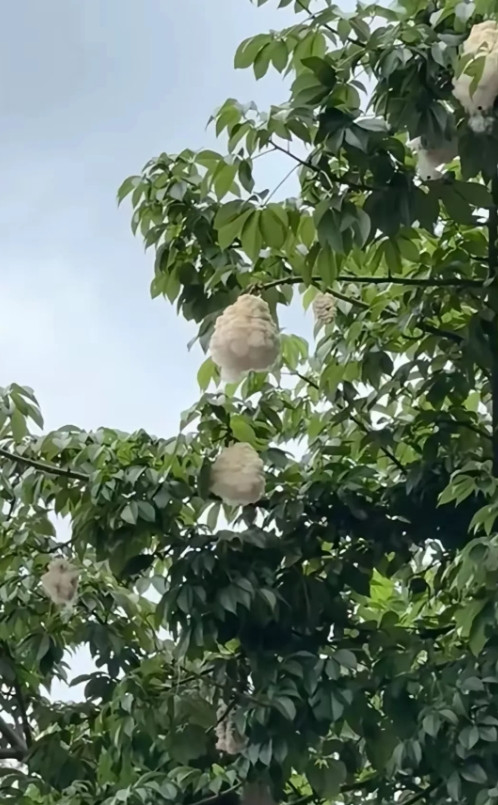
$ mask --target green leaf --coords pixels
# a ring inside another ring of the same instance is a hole
[[[341,787],[347,776],[347,771],[344,763],[338,760],[329,759],[326,765],[317,766],[313,765],[307,769],[307,775],[309,782],[318,795],[327,799],[332,799],[338,795]]]
[[[293,701],[289,698],[284,696],[284,697],[279,696],[272,701],[273,706],[287,719],[290,721],[294,720],[296,716],[296,708]]]
[[[234,67],[237,69],[244,69],[251,66],[260,50],[271,41],[270,35],[260,34],[258,35],[244,40],[238,47],[235,54],[234,63]]]
[[[471,204],[479,208],[488,208],[492,206],[493,202],[491,194],[485,185],[469,182],[464,182],[456,181],[453,186],[458,193],[462,197]]]
[[[123,201],[126,196],[130,194],[133,190],[139,186],[141,182],[141,176],[130,176],[123,181],[118,190],[117,194],[118,206]]]
[[[18,408],[15,408],[10,417],[10,423],[14,442],[19,443],[28,435],[28,430],[25,416],[22,415]]]
[[[259,217],[259,225],[263,241],[263,246],[268,246],[273,248],[280,249],[284,244],[287,238],[288,230],[287,216],[284,210],[280,210],[280,214],[276,212],[275,206],[269,206],[262,210]]]
[[[482,766],[477,763],[469,763],[462,768],[460,772],[461,775],[465,780],[482,785],[487,783],[488,779],[486,773],[482,767]]]
[[[256,260],[262,247],[262,238],[259,226],[260,211],[253,210],[250,215],[246,220],[243,225],[240,237],[243,250],[252,261]]]
[[[230,417],[230,427],[233,437],[240,442],[246,442],[254,446],[256,442],[256,435],[254,430],[244,416],[236,414]]]
[[[326,59],[313,56],[302,58],[302,64],[309,69],[324,86],[330,89],[333,89],[336,83],[336,72]]]
[[[121,519],[125,522],[134,525],[136,524],[139,516],[138,506],[136,501],[131,501],[126,505],[121,513]]]
[[[221,200],[231,189],[238,170],[238,166],[236,163],[232,164],[222,164],[217,168],[213,177],[213,183],[215,192],[218,199]]]
[[[251,210],[245,210],[244,212],[218,229],[218,242],[221,249],[225,249],[232,244],[236,238],[240,237],[244,224],[253,211]]]
[[[197,381],[199,386],[202,391],[205,391],[208,387],[210,383],[216,376],[217,370],[215,365],[209,356],[202,364],[197,373]]]

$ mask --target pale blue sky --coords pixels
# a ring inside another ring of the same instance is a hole
[[[0,34],[0,145],[1,198],[0,203],[0,244],[1,250],[0,385],[14,381],[35,387],[50,428],[71,422],[88,428],[103,424],[130,430],[141,427],[166,437],[176,429],[179,412],[194,401],[197,393],[195,374],[202,357],[185,349],[192,332],[164,300],[151,301],[148,289],[152,274],[152,254],[144,255],[140,239],[134,240],[129,227],[130,207],[117,210],[114,197],[119,183],[156,153],[214,145],[213,133],[204,129],[210,113],[229,96],[256,101],[264,108],[285,98],[284,86],[276,72],[257,84],[251,72],[233,70],[233,54],[239,41],[249,35],[285,25],[292,17],[290,10],[277,10],[275,0],[257,10],[248,0],[19,0],[5,8]],[[289,166],[270,156],[265,167],[269,187],[278,183]]]

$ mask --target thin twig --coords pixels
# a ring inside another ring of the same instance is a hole
[[[442,785],[440,781],[430,785],[416,794],[412,797],[401,804],[403,805],[412,805],[436,790]]]
[[[378,445],[381,450],[397,467],[401,472],[405,473],[406,469],[403,465],[389,449],[379,443]],[[366,435],[371,436],[376,431],[371,431],[369,427],[349,411],[348,413],[350,418]],[[312,379],[307,376],[302,374],[296,370],[294,370],[294,374],[309,385],[317,390],[321,390],[318,384]]]
[[[402,463],[397,459],[393,452],[381,444],[377,443],[381,450],[397,467],[401,472],[405,473],[406,469]],[[353,414],[349,413],[351,420],[367,435],[371,437],[375,431],[371,431],[369,427]]]
[[[342,184],[354,190],[365,191],[369,192],[378,189],[374,186],[348,180],[343,177],[328,173],[318,166],[312,164],[309,159],[305,160],[299,157],[288,149],[281,146],[271,139],[270,144],[277,150],[287,155],[303,167],[316,173],[322,175],[326,178],[329,185],[333,188],[333,183]]]
[[[88,482],[89,478],[87,474],[69,469],[61,468],[51,464],[26,457],[26,456],[11,452],[3,448],[0,448],[0,456],[17,464],[22,464],[34,468],[44,473],[55,476],[84,482]]]
[[[308,9],[302,0],[295,0],[296,5],[297,5],[309,15],[309,18],[313,19],[318,25],[326,29],[335,37],[340,39],[338,32],[327,23],[319,19],[318,15]],[[347,36],[345,40],[354,45],[361,45],[362,43]]]
[[[266,199],[264,205],[265,207],[274,196],[276,192],[280,189],[295,171],[297,168],[297,166],[293,166],[291,170],[287,173],[271,192]]]

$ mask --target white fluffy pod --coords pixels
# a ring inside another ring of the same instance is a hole
[[[277,359],[280,351],[280,344],[278,332],[267,303],[258,297],[246,294],[239,297],[234,304],[228,306],[216,320],[213,334],[210,343],[210,351],[213,361],[220,368],[222,380],[230,382],[239,380],[247,371],[265,371],[271,368]]]
[[[484,64],[482,74],[474,92],[470,92],[473,77],[464,71],[453,80],[453,94],[462,105],[470,117],[469,125],[476,131],[484,131],[487,127],[487,122],[483,114],[487,112],[492,108],[498,93],[498,23],[490,20],[473,26],[469,35],[462,48],[462,55],[477,58],[484,57]]]
[[[336,312],[336,301],[333,295],[329,293],[323,293],[319,292],[314,298],[312,302],[312,308],[316,323],[326,325],[331,323],[334,321]]]
[[[436,148],[424,148],[420,137],[408,142],[408,146],[417,154],[417,174],[425,181],[437,180],[443,176],[439,169],[441,165],[451,161],[457,156],[458,152],[456,140],[448,141]]]
[[[264,463],[252,446],[246,443],[236,443],[222,449],[211,467],[210,482],[211,491],[229,505],[246,505],[256,503],[263,497],[265,489]]]
[[[66,559],[58,558],[50,562],[47,572],[42,576],[41,581],[43,587],[46,593],[55,604],[60,605],[71,605],[74,601],[77,595],[79,576],[79,571],[70,563]]]
[[[216,735],[217,739],[216,748],[220,751],[232,755],[240,754],[246,746],[246,741],[245,737],[241,736],[236,727],[234,721],[234,714],[230,711],[224,718],[227,708],[223,703],[218,709],[217,715],[218,723],[216,727]]]

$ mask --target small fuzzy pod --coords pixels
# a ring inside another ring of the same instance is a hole
[[[246,443],[236,443],[223,449],[212,464],[210,478],[210,485],[211,491],[229,505],[246,505],[256,503],[263,497],[265,489],[264,463],[252,446]]]
[[[41,580],[42,586],[46,593],[53,602],[58,605],[69,605],[73,603],[77,595],[79,576],[79,571],[70,563],[66,559],[59,558],[50,562],[47,572],[42,576]]]
[[[425,181],[436,180],[443,177],[439,167],[444,164],[451,161],[456,157],[458,153],[456,140],[448,141],[435,148],[424,148],[420,137],[408,142],[408,146],[417,154],[417,174]]]
[[[332,323],[334,320],[336,312],[336,301],[333,295],[329,293],[323,293],[319,292],[314,298],[312,302],[312,309],[317,323],[326,325]]]
[[[279,356],[280,346],[278,331],[266,302],[258,297],[246,294],[239,297],[234,304],[228,306],[216,320],[213,334],[210,343],[210,351],[213,362],[220,368],[222,380],[229,382],[238,381],[247,371],[266,371],[271,368]]]
[[[218,709],[217,715],[218,723],[216,727],[216,733],[217,741],[216,746],[217,750],[232,755],[240,754],[246,746],[246,740],[238,731],[235,725],[232,711],[224,717],[227,708],[223,703]]]
[[[486,130],[490,125],[484,120],[483,114],[491,110],[498,95],[498,23],[490,20],[474,25],[462,49],[462,55],[485,59],[481,77],[474,92],[470,92],[473,77],[464,71],[453,80],[453,95],[459,101],[471,118],[469,125],[477,132]]]

